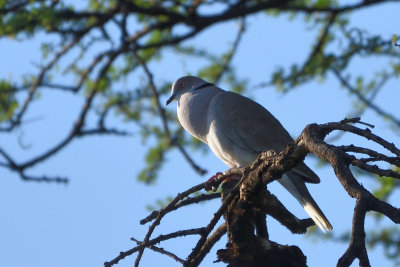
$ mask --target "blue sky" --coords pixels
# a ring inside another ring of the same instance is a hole
[[[217,171],[223,171],[228,168],[213,155],[190,151],[197,163],[209,170],[207,177],[200,177],[191,169],[177,150],[170,153],[155,185],[147,186],[137,182],[136,175],[143,166],[144,152],[152,143],[152,139],[143,145],[138,134],[130,137],[89,137],[76,140],[54,157],[32,169],[33,174],[63,175],[71,179],[68,185],[25,183],[16,174],[0,168],[0,244],[2,266],[29,266],[36,267],[59,266],[99,266],[135,245],[129,238],[143,238],[148,228],[138,223],[149,213],[144,207],[168,196],[172,196],[202,181]],[[307,57],[312,38],[318,29],[308,30],[301,17],[288,21],[286,17],[268,18],[260,14],[247,19],[247,29],[233,62],[239,76],[248,80],[250,87],[268,79],[271,73],[279,66],[288,66],[293,62],[300,62]],[[324,83],[312,82],[284,95],[276,92],[272,87],[250,91],[247,95],[257,100],[279,119],[292,135],[297,136],[308,123],[320,123],[342,120],[352,108],[352,99],[333,77],[329,75]],[[26,124],[11,135],[1,134],[0,145],[20,162],[45,150],[69,131],[83,101],[79,96],[67,95],[46,90],[30,109]],[[342,233],[351,223],[354,200],[349,198],[329,167],[318,168],[314,160],[307,158],[306,163],[318,173],[322,180],[321,184],[309,186],[311,193],[333,225],[335,232]],[[35,39],[20,43],[11,39],[0,39],[0,51],[3,63],[0,67],[0,77],[11,77],[15,81],[23,74],[36,69],[32,63],[40,62],[39,43],[48,37],[41,34]],[[298,245],[308,257],[309,266],[335,265],[336,261],[345,250],[347,246],[326,241],[315,241],[304,236],[294,236],[272,219],[268,223],[271,239],[280,243]],[[387,4],[379,8],[362,10],[352,15],[352,24],[366,29],[372,34],[379,34],[389,39],[398,29],[398,4]],[[221,202],[215,200],[207,204],[197,205],[169,215],[164,219],[153,235],[206,225]],[[192,58],[186,58],[168,49],[162,60],[149,65],[155,76],[156,82],[171,81],[189,72],[194,73],[205,62]],[[235,36],[237,23],[231,22],[212,27],[189,42],[217,52],[227,51]],[[377,99],[377,103],[394,114],[399,112],[398,100],[400,96],[398,80],[392,80]],[[376,125],[374,132],[400,146],[399,139],[379,117],[369,110],[363,116],[363,120]],[[370,75],[385,63],[380,58],[359,59],[350,66],[349,73]],[[175,252],[184,258],[195,244],[196,239],[189,237],[166,242],[159,245]],[[277,184],[270,188],[295,214],[302,218],[307,216],[298,203]],[[177,266],[176,262],[168,258],[146,250],[141,266]],[[384,257],[382,247],[370,251],[371,266],[391,266]],[[211,266],[216,250],[224,246],[227,239],[223,238],[211,252],[201,266]],[[142,73],[134,73],[127,83],[139,83],[143,78]],[[130,256],[117,266],[132,266],[136,256]],[[371,190],[375,184],[368,179],[361,179],[363,185]],[[374,219],[367,219],[367,229],[376,227]],[[397,192],[389,201],[395,205],[400,200]],[[116,118],[110,123],[121,126],[121,119]],[[134,132],[138,130],[130,124],[123,126]],[[345,137],[347,143],[358,142],[353,138]],[[18,139],[30,148],[21,149]],[[174,111],[176,106],[172,105],[167,108]],[[66,83],[71,77],[64,77]]]

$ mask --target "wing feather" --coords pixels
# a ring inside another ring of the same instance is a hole
[[[290,135],[276,118],[261,105],[241,95],[231,92],[225,92],[215,96],[212,100],[212,109],[209,115],[215,122],[216,128],[216,134],[218,138],[222,138],[229,139],[232,144],[245,151],[254,155],[252,159],[247,156],[248,162],[242,162],[242,165],[246,165],[254,161],[261,152],[272,149],[279,152],[285,148],[293,140]],[[320,183],[320,178],[302,162],[291,171],[302,177],[304,181],[312,183]],[[223,149],[232,150],[232,147],[226,147]],[[242,160],[238,159],[239,163]]]

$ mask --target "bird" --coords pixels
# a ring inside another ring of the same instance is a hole
[[[166,106],[173,101],[177,101],[177,116],[182,127],[194,137],[207,144],[215,155],[231,168],[245,167],[254,162],[261,152],[269,150],[281,151],[293,140],[291,136],[278,120],[266,109],[255,101],[236,93],[224,90],[209,82],[195,76],[184,76],[175,80],[172,85],[170,98],[166,101]],[[318,227],[323,231],[332,230],[332,226],[307,189],[305,183],[320,183],[320,178],[302,161],[279,179],[279,183],[295,197]]]

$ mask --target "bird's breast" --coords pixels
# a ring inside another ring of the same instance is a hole
[[[183,128],[193,136],[198,139],[206,143],[206,136],[209,130],[209,126],[207,123],[207,113],[209,101],[204,101],[194,94],[190,95],[184,93],[178,103],[177,113],[179,121]]]

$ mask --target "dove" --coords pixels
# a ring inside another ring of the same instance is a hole
[[[262,106],[254,101],[237,93],[226,91],[200,78],[193,76],[185,76],[176,80],[172,85],[171,96],[167,101],[167,105],[173,101],[177,101],[177,113],[179,121],[183,128],[193,136],[208,145],[215,155],[231,168],[244,167],[253,163],[261,152],[269,150],[281,151],[293,140],[288,132],[274,116]],[[324,233],[326,229],[332,231],[332,226],[308,191],[305,183],[320,183],[320,178],[303,162],[287,172],[277,181],[294,196],[316,224]]]

